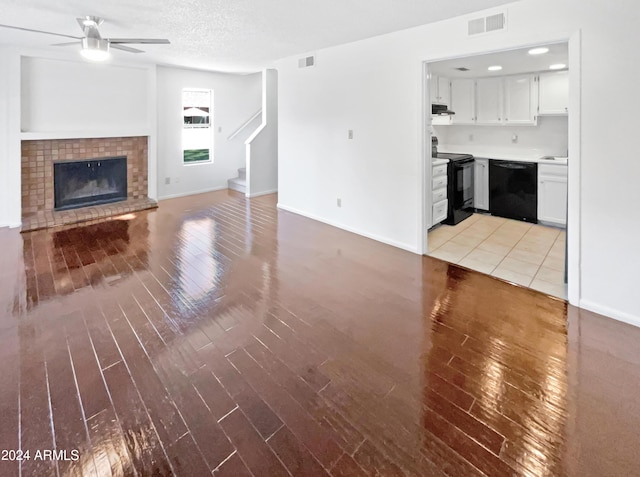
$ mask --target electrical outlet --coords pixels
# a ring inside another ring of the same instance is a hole
[[[170,185],[170,181],[171,181],[170,177],[166,177],[165,180],[165,185]]]
[[[473,134],[469,134],[469,140],[470,142],[474,140],[474,138]]]
[[[341,207],[342,203],[341,200],[341,198],[337,198],[337,207]]]
[[[512,138],[512,143],[517,143],[518,141],[518,136],[517,134],[513,134],[511,140]]]
[[[218,127],[218,132],[221,133],[222,131],[222,127]]]
[[[348,130],[348,139],[353,139],[353,130]]]

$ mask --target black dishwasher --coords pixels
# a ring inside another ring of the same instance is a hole
[[[535,223],[537,223],[537,163],[519,162],[496,160],[490,160],[489,167],[489,211],[492,215]]]

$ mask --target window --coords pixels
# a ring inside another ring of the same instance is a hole
[[[183,164],[190,164],[206,162],[212,162],[213,140],[212,126],[213,122],[212,99],[212,91],[204,89],[183,89],[182,94],[183,134],[182,142],[183,148]]]

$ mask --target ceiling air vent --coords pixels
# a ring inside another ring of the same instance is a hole
[[[471,20],[468,21],[468,34],[469,36],[498,31],[506,29],[506,12],[496,14]]]
[[[499,14],[493,15],[486,17],[486,32],[490,32],[505,29],[505,16],[504,12]]]
[[[485,33],[485,20],[484,18],[480,18],[478,19],[470,20],[468,24],[468,33],[470,36],[476,34]]]
[[[315,65],[315,57],[313,56],[309,56],[304,58],[300,58],[298,61],[298,66],[299,68],[303,68],[310,67]]]
[[[469,71],[469,68],[463,67],[458,67],[453,69],[455,69],[455,70],[463,72]]]

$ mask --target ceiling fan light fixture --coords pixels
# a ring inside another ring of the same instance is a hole
[[[99,17],[95,16],[86,16],[83,18],[78,18],[77,20],[82,23],[83,26],[90,27],[97,27],[103,23],[103,19]]]
[[[109,44],[108,40],[96,38],[86,37],[82,39],[82,44],[81,55],[85,58],[92,61],[104,61],[109,58]]]

